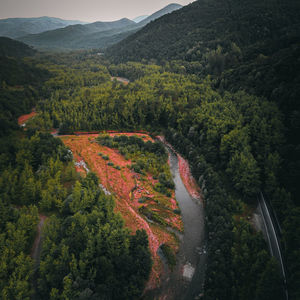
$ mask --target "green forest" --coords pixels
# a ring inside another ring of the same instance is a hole
[[[79,131],[128,131],[145,130],[153,136],[162,135],[189,162],[193,175],[201,189],[205,205],[205,221],[208,249],[208,257],[203,300],[285,300],[284,283],[277,260],[271,256],[262,234],[254,229],[251,219],[259,193],[263,192],[273,209],[280,231],[280,243],[286,268],[289,299],[296,300],[300,298],[300,270],[299,135],[299,15],[299,4],[295,1],[253,1],[246,12],[243,5],[248,1],[227,1],[221,6],[219,0],[209,1],[199,0],[154,22],[106,51],[106,56],[98,56],[98,49],[63,53],[39,53],[24,44],[0,37],[0,221],[0,299],[141,299],[152,267],[152,262],[146,231],[131,232],[125,226],[121,215],[114,211],[114,197],[106,195],[100,188],[97,176],[91,172],[84,178],[76,172],[71,151],[52,133],[55,128],[60,135],[75,134]],[[144,143],[133,138],[112,138],[99,136],[97,143],[116,149],[129,158],[144,151],[165,162],[167,158],[164,149],[160,144]],[[175,187],[169,171],[156,164],[151,167],[163,174],[157,187],[164,194]],[[44,220],[42,246],[35,257],[33,243],[39,233],[40,220]],[[18,117],[30,112],[34,107],[37,114],[27,122],[25,129],[17,124]],[[142,174],[147,167],[141,158],[134,166],[135,171]],[[130,79],[129,85],[118,81],[111,76],[120,76]],[[179,31],[175,20],[184,20]]]

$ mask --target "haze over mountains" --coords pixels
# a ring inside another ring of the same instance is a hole
[[[149,23],[154,20],[164,15],[172,12],[181,8],[182,6],[178,4],[169,4],[169,5],[149,16],[145,16],[139,17],[133,21],[126,18],[111,22],[97,22],[86,24],[75,24],[76,21],[65,21],[65,23],[58,23],[60,19],[50,18],[39,18],[41,23],[40,29],[32,25],[33,20],[25,22],[31,25],[31,33],[28,28],[26,32],[33,34],[23,34],[19,27],[20,22],[18,22],[16,27],[14,30],[12,25],[13,21],[9,21],[11,27],[5,25],[8,21],[6,20],[0,20],[0,34],[6,36],[16,38],[21,41],[38,49],[53,50],[70,50],[81,49],[104,48],[120,41]],[[52,26],[57,28],[49,28]],[[37,19],[35,24],[38,24]],[[68,23],[73,22],[73,24]]]
[[[45,31],[52,30],[76,24],[85,24],[87,23],[76,20],[65,20],[58,18],[43,16],[44,17],[32,18],[12,18],[4,19],[0,20],[0,36],[4,36],[12,38],[16,38],[30,34],[37,34]]]
[[[134,22],[138,23],[142,21],[148,17],[150,16],[148,15],[142,15],[144,16],[139,16],[133,19]]]

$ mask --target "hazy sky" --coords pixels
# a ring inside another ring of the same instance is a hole
[[[30,17],[49,16],[72,20],[78,20],[90,22],[97,21],[107,21],[116,20],[125,17],[132,19],[141,15],[148,15],[158,10],[171,3],[177,3],[182,5],[186,5],[194,1],[192,0],[180,0],[176,1],[168,0],[91,0],[0,0],[0,19],[14,17]]]

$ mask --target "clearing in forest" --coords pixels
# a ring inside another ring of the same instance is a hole
[[[174,186],[168,163],[168,156],[163,146],[152,139],[149,135],[140,133],[110,133],[108,134],[88,134],[76,136],[72,135],[60,137],[66,146],[72,150],[77,169],[84,177],[88,169],[96,173],[102,188],[115,196],[116,205],[115,210],[123,216],[126,226],[134,232],[139,229],[144,229],[148,235],[150,248],[154,262],[148,288],[154,288],[159,284],[158,280],[163,269],[161,260],[157,252],[158,248],[165,243],[175,253],[178,249],[179,241],[174,231],[183,232],[183,225],[179,208],[175,198]]]

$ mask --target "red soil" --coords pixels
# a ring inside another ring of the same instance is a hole
[[[59,134],[58,133],[58,129],[52,129],[50,133],[53,135]]]
[[[173,152],[176,153],[178,160],[180,176],[188,192],[192,198],[200,200],[201,199],[201,191],[195,180],[192,175],[190,169],[188,162],[179,154],[176,151],[170,144],[166,142],[165,137],[161,136],[156,137],[163,143],[173,150]]]
[[[181,178],[187,190],[192,198],[201,200],[201,196],[200,189],[192,175],[190,170],[188,162],[182,157],[178,154],[177,154],[179,166],[179,170]]]
[[[159,283],[159,278],[163,268],[159,257],[157,251],[160,245],[167,242],[174,250],[178,250],[178,242],[173,235],[168,232],[167,229],[154,223],[148,223],[144,217],[139,212],[140,206],[147,206],[150,210],[155,211],[162,217],[169,226],[181,231],[183,230],[183,226],[181,216],[174,213],[173,210],[178,208],[174,193],[171,198],[162,195],[155,191],[153,187],[157,180],[154,180],[151,174],[147,174],[144,178],[130,169],[131,161],[126,159],[119,153],[117,149],[113,149],[99,145],[93,140],[99,135],[91,134],[92,135],[72,136],[61,136],[62,141],[72,150],[75,161],[79,162],[84,160],[90,170],[97,174],[100,182],[108,191],[115,195],[116,201],[116,211],[120,212],[124,219],[126,226],[134,232],[138,229],[144,229],[148,235],[150,248],[154,262],[151,275],[147,286],[148,290],[157,287]],[[136,135],[142,137],[146,140],[154,141],[149,136],[141,133],[110,133],[110,135],[117,135],[126,134],[127,136]],[[75,168],[82,174],[87,173],[82,166]],[[112,162],[116,166],[120,166],[120,170],[108,165],[108,162]],[[142,197],[146,199],[145,203],[138,203]],[[103,155],[109,156],[109,160],[103,160]]]
[[[120,77],[111,77],[112,82],[114,79],[115,79],[120,82],[124,84],[124,85],[128,85],[129,81],[128,79]]]
[[[37,113],[33,110],[30,114],[23,115],[18,118],[18,123],[20,126],[24,124],[30,119],[34,117]]]

